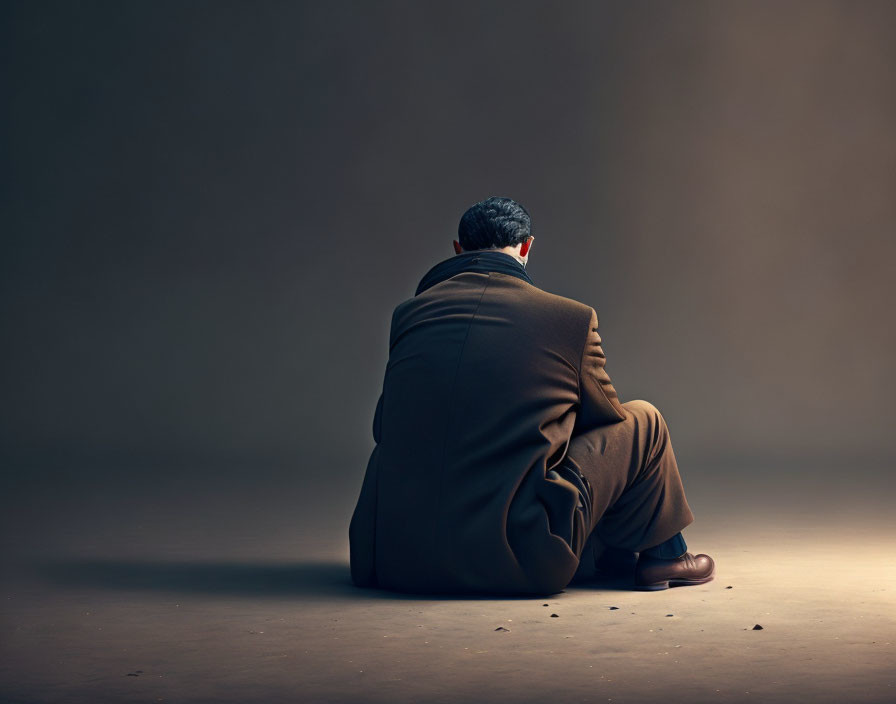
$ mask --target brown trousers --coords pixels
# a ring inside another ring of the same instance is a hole
[[[591,488],[590,532],[582,550],[577,578],[586,577],[593,572],[594,562],[607,547],[637,552],[659,544],[679,532],[693,521],[694,517],[687,502],[670,440],[668,427],[659,410],[648,401],[634,400],[622,404],[627,416],[624,421],[596,428],[574,436],[571,440],[562,466],[572,468],[586,479]]]

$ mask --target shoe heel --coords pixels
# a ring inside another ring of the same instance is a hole
[[[646,585],[635,585],[635,589],[643,591],[653,591],[664,590],[669,588],[669,581],[659,583]]]

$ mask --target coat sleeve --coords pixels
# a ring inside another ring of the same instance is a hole
[[[601,345],[602,341],[598,333],[598,320],[596,312],[592,307],[590,321],[580,367],[580,398],[581,408],[576,421],[576,426],[587,428],[619,422],[626,419],[626,415],[610,378],[605,368],[606,358]]]

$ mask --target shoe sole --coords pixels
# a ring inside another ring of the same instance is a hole
[[[671,587],[697,585],[706,583],[714,579],[714,573],[704,578],[694,579],[671,579],[667,581],[643,585],[636,584],[634,589],[645,591],[655,591],[667,589]]]

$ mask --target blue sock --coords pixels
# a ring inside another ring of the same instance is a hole
[[[687,550],[687,545],[680,531],[674,536],[659,544],[642,551],[640,554],[645,554],[651,557],[663,559],[674,559],[682,556]]]

